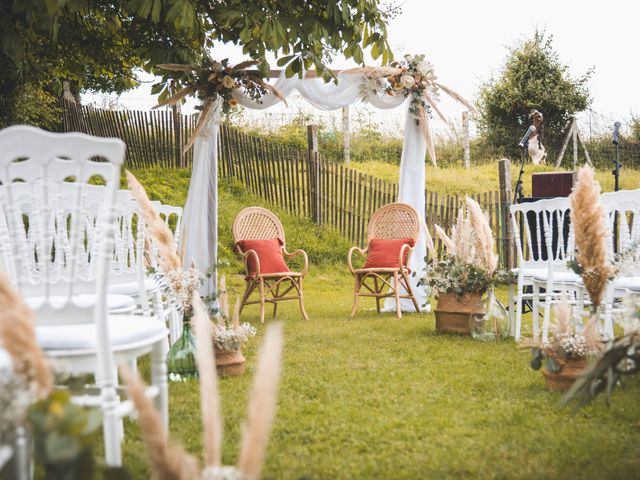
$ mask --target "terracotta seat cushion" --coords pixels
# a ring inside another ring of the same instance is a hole
[[[272,239],[256,240],[241,240],[237,242],[238,247],[245,253],[250,250],[254,250],[258,257],[260,265],[260,274],[265,274],[286,272],[290,272],[285,262],[282,250],[283,241],[277,237]],[[256,258],[252,255],[247,258],[247,262],[250,276],[256,275],[257,271]]]
[[[405,245],[413,248],[415,241],[411,238],[405,238],[403,239],[386,240],[382,239],[373,239],[369,241],[367,259],[363,268],[398,268],[402,267],[398,263],[401,248]],[[404,253],[403,264],[406,264],[409,249],[407,248]]]

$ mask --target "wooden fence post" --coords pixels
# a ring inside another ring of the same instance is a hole
[[[463,137],[462,139],[464,154],[464,162],[465,168],[470,169],[470,143],[469,120],[469,111],[462,111],[462,133]]]
[[[307,150],[309,191],[309,203],[311,210],[312,219],[316,224],[320,224],[321,215],[320,214],[320,174],[319,169],[320,165],[318,153],[318,125],[307,125]]]
[[[509,208],[511,203],[512,194],[511,185],[511,165],[509,159],[503,159],[498,162],[499,172],[499,182],[501,221],[502,251],[503,251],[503,266],[510,269],[515,267],[513,251],[514,247],[514,234],[510,217],[510,212]]]
[[[349,114],[349,107],[342,107],[342,123],[343,145],[343,153],[344,163],[349,166],[350,162],[350,137]]]
[[[175,163],[179,168],[183,168],[184,166],[182,151],[182,130],[181,113],[177,104],[172,106],[172,107],[174,134],[176,162]]]

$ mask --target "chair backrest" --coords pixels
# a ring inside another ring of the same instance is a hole
[[[16,126],[0,131],[0,240],[3,244],[2,263],[10,278],[25,297],[37,297],[37,302],[30,302],[39,323],[59,324],[90,323],[96,319],[88,310],[99,316],[106,315],[106,293],[108,276],[113,255],[114,201],[120,178],[120,168],[124,158],[125,147],[123,142],[117,139],[98,138],[76,133],[57,134],[26,126]],[[96,305],[79,305],[71,298],[82,293],[96,294]],[[99,178],[105,186],[97,191],[90,183]],[[95,218],[86,213],[99,211]],[[88,257],[91,267],[86,269]]]
[[[519,268],[545,268],[551,263],[558,265],[566,263],[574,254],[574,241],[573,230],[570,225],[570,202],[568,197],[558,197],[547,199],[511,205],[510,214],[515,241]],[[552,234],[555,229],[556,235]]]
[[[610,251],[622,252],[631,247],[640,243],[640,189],[634,190],[622,190],[615,192],[606,192],[601,195],[600,201],[606,210],[607,219],[610,232],[617,231],[617,245],[613,246],[613,234],[608,236]]]
[[[368,241],[374,239],[393,240],[410,238],[417,242],[420,231],[420,222],[419,217],[415,209],[408,204],[400,203],[392,203],[383,206],[374,212],[370,219],[368,226]]]
[[[236,243],[241,240],[260,240],[276,238],[281,239],[284,246],[285,238],[284,229],[281,222],[273,213],[266,209],[259,207],[248,207],[239,212],[234,221],[233,228],[233,236]]]

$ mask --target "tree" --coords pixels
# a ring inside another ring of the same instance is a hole
[[[545,134],[558,137],[571,115],[587,108],[591,102],[587,83],[592,73],[592,69],[578,77],[573,77],[569,74],[568,67],[561,62],[558,55],[553,48],[553,37],[537,30],[531,39],[523,41],[510,51],[505,63],[497,76],[482,85],[479,91],[477,104],[480,115],[479,124],[482,135],[491,143],[501,145],[515,143],[529,125],[528,114],[534,108],[544,113]]]
[[[0,4],[0,125],[10,123],[16,119],[16,100],[27,85],[60,95],[63,81],[69,81],[76,91],[88,90],[120,93],[137,85],[135,70],[139,68],[163,75],[168,72],[156,70],[155,65],[162,63],[196,63],[212,48],[215,56],[215,41],[240,45],[248,56],[261,62],[263,69],[268,69],[266,54],[271,51],[279,57],[278,64],[286,67],[290,76],[314,65],[320,73],[328,74],[326,67],[337,51],[361,64],[364,60],[364,50],[369,48],[373,57],[388,62],[392,57],[386,38],[386,20],[397,11],[394,7],[382,8],[378,0],[253,0],[249,2],[243,0],[108,0],[7,0]]]

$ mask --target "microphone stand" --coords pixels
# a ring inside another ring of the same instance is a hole
[[[613,142],[615,146],[615,160],[613,160],[614,166],[612,173],[614,176],[614,191],[619,191],[620,187],[619,183],[620,171],[619,146],[619,142],[617,136],[617,129],[614,134],[614,138]],[[619,219],[618,215],[618,211],[615,211],[614,216],[613,241],[614,250],[617,254],[618,248],[617,244],[618,238],[618,223]]]
[[[515,188],[513,202],[511,203],[522,203],[524,198],[523,191],[523,183],[524,167],[526,158],[526,154],[528,147],[529,140],[527,139],[524,143],[522,148],[520,169],[518,177]]]

